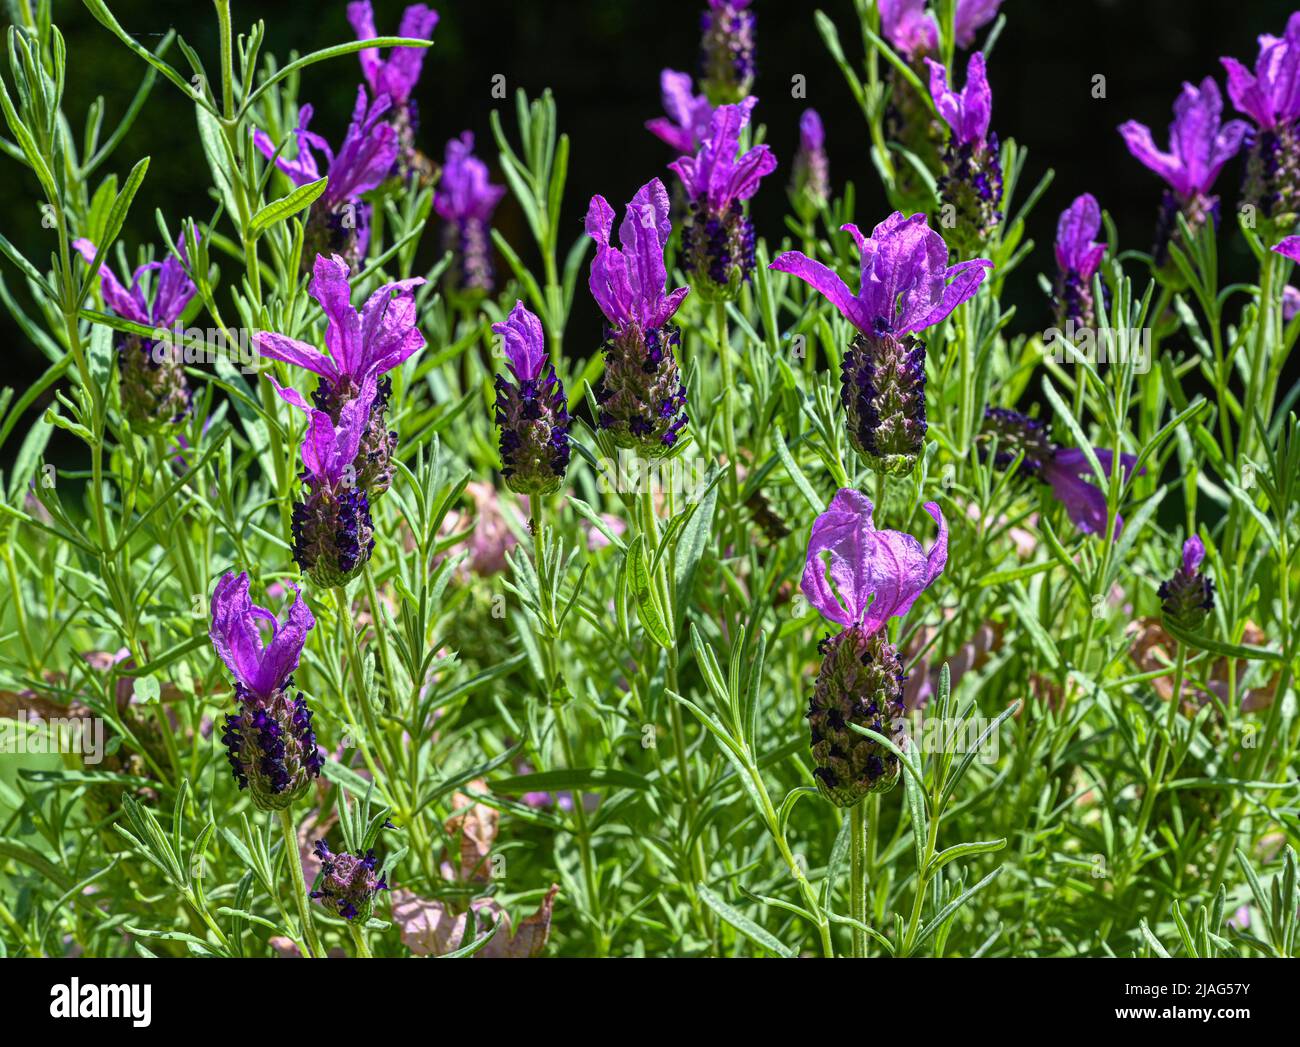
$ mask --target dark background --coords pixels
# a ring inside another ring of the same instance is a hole
[[[1057,215],[1079,192],[1092,191],[1116,219],[1123,248],[1149,249],[1161,182],[1128,155],[1115,127],[1130,117],[1150,124],[1162,149],[1180,82],[1211,75],[1224,86],[1220,55],[1234,55],[1253,67],[1259,32],[1282,34],[1292,0],[1005,0],[1006,27],[990,60],[994,130],[1030,148],[1020,199],[1050,166],[1057,177],[1029,223],[1038,250],[1011,278],[1006,297],[1018,306],[1017,332],[1050,327],[1050,313],[1034,274],[1052,267],[1051,247]],[[572,148],[562,253],[579,233],[588,197],[599,191],[619,210],[637,187],[656,174],[671,184],[672,151],[642,128],[645,120],[661,114],[658,79],[664,66],[695,72],[702,0],[448,0],[434,3],[441,15],[418,91],[421,148],[440,160],[447,138],[469,128],[499,178],[487,114],[502,105],[508,131],[513,127],[513,90],[552,88]],[[865,122],[815,28],[812,14],[819,5],[837,24],[849,58],[861,61],[860,38],[851,0],[758,0],[758,116],[781,165],[753,202],[756,226],[773,244],[784,235],[785,191],[802,108],[818,108],[826,127],[833,183],[854,180],[858,194],[857,223],[868,228],[884,217],[886,206],[871,163]],[[209,175],[198,144],[192,105],[160,78],[145,110],[109,164],[122,177],[143,154],[154,159],[122,236],[129,252],[157,238],[153,209],[161,208],[174,229],[183,215],[210,216]],[[87,105],[101,92],[107,101],[105,135],[125,110],[144,66],[72,0],[54,4],[54,18],[68,39],[69,69],[64,109],[79,136]],[[235,2],[236,32],[261,17],[268,27],[263,53],[305,53],[353,38],[343,2]],[[148,47],[171,27],[202,55],[210,73],[218,69],[218,28],[211,3],[110,2],[121,24]],[[317,107],[313,128],[337,145],[350,113],[361,71],[354,55],[310,67],[303,75],[301,98]],[[0,156],[5,192],[3,231],[38,265],[49,256],[51,234],[41,228],[37,185],[27,172]],[[9,361],[3,381],[24,388],[47,363],[4,314],[0,326]],[[576,355],[599,340],[599,313],[586,295],[578,293],[567,340]],[[526,259],[533,260],[530,234],[515,203],[507,196],[496,223]],[[1250,279],[1253,271],[1240,236],[1224,235],[1221,249],[1226,279]],[[400,0],[374,0],[377,30],[395,35],[404,3]],[[1228,216],[1236,200],[1242,160],[1231,162],[1218,184]],[[490,98],[491,79],[504,73],[511,97],[505,104]],[[76,452],[75,440],[57,430],[51,457]],[[806,76],[807,100],[791,99],[791,76]],[[1106,76],[1106,99],[1092,98],[1092,77]],[[21,295],[22,279],[9,267],[5,279]],[[189,72],[175,46],[167,57]],[[16,451],[18,436],[5,448],[5,460]],[[424,237],[431,258],[438,237]]]

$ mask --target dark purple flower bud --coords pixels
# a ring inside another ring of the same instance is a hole
[[[377,383],[351,475],[354,485],[365,490],[368,498],[378,498],[387,490],[392,478],[391,458],[396,446],[396,434],[387,428],[387,408],[392,382],[382,377],[422,348],[426,341],[418,329],[414,288],[426,282],[420,277],[383,285],[370,295],[360,313],[352,307],[348,266],[340,256],[317,256],[309,291],[323,309],[327,320],[325,339],[328,356],[315,347],[274,332],[259,332],[254,339],[261,355],[307,370],[321,377],[312,399],[318,409],[327,413],[333,425],[341,424],[343,407],[357,399],[371,378]],[[280,395],[305,411],[311,410],[294,390],[285,390]]]
[[[363,74],[374,97],[388,96],[391,103],[387,118],[397,135],[398,155],[390,174],[403,180],[414,174],[426,182],[432,179],[432,165],[415,146],[415,134],[418,128],[418,110],[412,94],[419,79],[426,49],[415,47],[393,48],[387,59],[381,59],[378,48],[367,48],[359,53]],[[424,4],[413,4],[404,9],[397,36],[414,39],[430,39],[439,19],[438,13]],[[378,37],[370,0],[358,0],[348,4],[347,17],[360,41]]]
[[[682,251],[683,265],[691,273],[694,287],[709,302],[733,300],[738,296],[742,283],[749,279],[754,266],[755,233],[741,203],[756,194],[762,178],[775,169],[777,161],[765,144],[739,154],[741,132],[748,124],[756,99],[750,98],[737,105],[722,105],[713,114],[708,137],[695,155],[681,157],[669,166],[678,175],[690,203],[690,217],[683,233]]]
[[[1003,182],[998,137],[989,132],[992,98],[986,75],[985,60],[982,52],[975,52],[968,61],[966,85],[959,94],[948,87],[946,67],[926,58],[930,71],[930,90],[938,113],[951,129],[943,160],[944,172],[938,182],[939,197],[952,216],[949,238],[961,253],[968,253],[976,249],[988,239],[1002,219]]]
[[[986,408],[984,424],[977,439],[978,452],[984,461],[996,442],[993,463],[1000,470],[1007,469],[1022,450],[1025,454],[1017,473],[1036,478],[1050,485],[1056,499],[1063,504],[1071,521],[1085,534],[1105,533],[1108,510],[1107,495],[1090,480],[1094,474],[1085,452],[1077,448],[1062,447],[1053,443],[1043,423],[1010,409]],[[1114,451],[1094,446],[1093,452],[1102,470],[1109,475],[1115,471]],[[1136,455],[1120,453],[1120,465],[1126,481],[1136,462]],[[1123,518],[1116,514],[1113,536],[1118,538],[1123,526]]]
[[[380,186],[388,177],[400,155],[397,134],[389,119],[393,104],[389,95],[380,95],[369,104],[364,84],[358,90],[352,119],[340,149],[335,154],[325,139],[307,129],[313,114],[313,106],[305,105],[299,109],[299,124],[293,132],[297,145],[297,157],[288,158],[281,154],[275,164],[298,186],[316,181],[325,173],[329,179],[326,189],[312,206],[304,238],[303,265],[308,268],[319,255],[340,255],[353,264],[365,257],[368,245],[369,205],[362,200],[362,195]],[[254,144],[267,158],[275,155],[275,145],[261,129],[254,131]],[[326,171],[321,172],[313,150],[320,150],[327,158]]]
[[[467,130],[447,143],[444,167],[433,208],[445,220],[444,247],[454,253],[454,271],[449,271],[449,288],[452,292],[478,297],[494,291],[494,273],[491,234],[491,218],[505,191],[504,187],[490,182],[487,165],[473,154],[474,135]]]
[[[347,852],[332,853],[323,838],[316,841],[314,851],[321,864],[310,896],[349,921],[368,919],[372,912],[375,897],[379,891],[390,890],[384,878],[377,873],[378,864],[373,848],[362,855],[354,855]]]
[[[928,227],[924,213],[905,218],[897,211],[874,229],[869,239],[852,224],[842,226],[858,243],[862,261],[860,291],[855,296],[836,272],[795,250],[778,256],[769,268],[797,276],[818,290],[858,331],[843,360],[841,402],[845,406],[850,442],[875,470],[891,475],[909,474],[923,448],[927,429],[925,394],[925,346],[914,334],[943,321],[959,305],[973,297],[992,263],[981,258],[948,267],[948,248],[941,237]]]
[[[810,218],[829,201],[831,192],[828,160],[825,150],[823,125],[815,109],[806,109],[800,120],[800,146],[793,165],[790,194],[797,210],[803,217]]]
[[[1158,590],[1162,613],[1166,622],[1184,632],[1195,632],[1199,630],[1214,607],[1214,584],[1211,578],[1199,570],[1205,554],[1204,546],[1199,536],[1193,535],[1184,543],[1181,566],[1171,579],[1162,583]]]
[[[312,714],[301,692],[293,693],[292,675],[299,662],[307,634],[316,622],[294,585],[295,598],[283,625],[271,612],[251,602],[248,575],[227,572],[218,583],[212,597],[210,636],[214,647],[235,678],[238,713],[226,715],[222,739],[239,788],[248,788],[256,805],[263,810],[283,810],[306,792],[312,779],[319,776],[323,763],[311,724]],[[269,623],[271,640],[264,644],[259,623]]]
[[[1265,217],[1278,217],[1300,211],[1300,130],[1296,127],[1300,116],[1300,11],[1289,18],[1284,38],[1262,35],[1254,73],[1232,58],[1221,59],[1228,73],[1228,93],[1237,110],[1251,117],[1256,126],[1246,133],[1244,141],[1248,151],[1247,168],[1243,185],[1244,202],[1261,210]]]
[[[605,370],[594,394],[599,406],[598,427],[608,432],[618,446],[638,449],[651,457],[666,454],[675,445],[688,422],[685,393],[675,353],[680,343],[680,330],[670,322],[689,290],[683,287],[666,294],[667,274],[662,252],[671,232],[668,195],[662,183],[656,178],[641,188],[630,202],[619,230],[621,249],[610,245],[614,212],[603,196],[592,197],[585,228],[597,245],[589,276],[590,291],[608,321],[604,346]]]
[[[703,13],[701,21],[702,34],[700,54],[701,84],[713,105],[736,104],[748,95],[756,73],[755,55],[756,17],[750,7],[751,0],[708,0],[708,9]]]
[[[1177,215],[1182,212],[1194,233],[1208,221],[1218,222],[1218,199],[1209,194],[1224,164],[1239,151],[1248,128],[1243,121],[1222,122],[1222,98],[1215,80],[1207,77],[1198,88],[1187,82],[1174,106],[1174,120],[1169,129],[1170,153],[1163,152],[1155,146],[1150,128],[1135,121],[1126,122],[1119,130],[1133,156],[1166,181],[1169,188],[1163,199],[1153,252],[1158,266],[1163,266],[1168,258],[1168,246],[1178,238]]]
[[[116,343],[122,410],[134,429],[148,434],[179,424],[190,411],[191,395],[178,348],[135,335],[121,334]],[[156,330],[170,328],[178,321],[198,290],[184,267],[188,262],[184,237],[176,244],[180,260],[169,252],[162,262],[143,265],[134,271],[129,292],[106,264],[100,266],[101,294],[106,308],[124,319]],[[91,241],[80,237],[71,244],[89,264],[93,264],[97,248]],[[151,302],[146,295],[146,283],[153,272],[157,274]]]
[[[307,413],[309,424],[302,443],[304,497],[294,504],[291,522],[294,560],[319,586],[342,587],[360,572],[375,547],[368,494],[359,484],[355,463],[362,436],[366,430],[377,385],[374,375],[367,377],[360,395],[343,406],[337,427],[326,412],[310,406],[296,390],[275,386],[282,398]]]
[[[903,686],[906,679],[898,653],[883,630],[889,618],[908,613],[917,598],[946,567],[948,527],[936,503],[928,503],[923,507],[939,526],[939,536],[927,554],[910,534],[873,527],[871,501],[858,491],[842,488],[812,526],[802,583],[803,594],[824,617],[844,627],[842,632],[818,644],[823,659],[808,710],[816,781],[822,794],[839,807],[852,807],[871,792],[884,792],[896,785],[901,767],[885,746],[851,729],[853,724],[872,730],[902,748],[906,742],[903,715]]]
[[[1059,272],[1054,288],[1057,325],[1063,329],[1071,322],[1077,328],[1092,328],[1096,322],[1092,290],[1093,279],[1105,255],[1106,245],[1094,241],[1101,229],[1101,212],[1097,200],[1090,194],[1082,194],[1059,217],[1056,244],[1056,258]]]
[[[496,376],[495,422],[500,428],[500,451],[503,463],[502,472],[508,487],[515,492],[528,495],[553,493],[560,486],[568,466],[570,455],[569,418],[564,388],[547,360],[543,329],[539,319],[518,300],[506,322],[493,325],[493,330],[503,337],[513,382],[501,375]]]

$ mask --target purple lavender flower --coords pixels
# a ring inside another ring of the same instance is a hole
[[[694,94],[692,79],[688,73],[665,69],[661,73],[661,97],[666,116],[646,121],[646,128],[681,155],[691,155],[699,148],[707,134],[714,109],[707,96]]]
[[[1077,329],[1094,327],[1095,313],[1092,290],[1093,279],[1105,255],[1106,245],[1094,241],[1101,228],[1101,211],[1097,200],[1090,194],[1082,194],[1059,217],[1055,250],[1059,270],[1054,290],[1058,326],[1064,329],[1071,323]]]
[[[375,375],[367,375],[357,396],[342,406],[337,426],[326,411],[312,407],[296,389],[282,387],[271,378],[279,396],[308,415],[308,426],[300,449],[304,468],[299,478],[304,482],[304,497],[294,503],[291,525],[295,563],[321,587],[341,587],[358,574],[370,557],[374,543],[369,497],[354,465],[368,422],[377,387]]]
[[[393,101],[385,94],[368,103],[365,86],[359,86],[351,122],[338,153],[334,153],[325,139],[307,129],[314,113],[311,104],[300,107],[298,127],[292,132],[297,142],[297,155],[292,160],[281,155],[275,160],[278,167],[298,186],[318,180],[322,175],[314,151],[319,149],[326,157],[327,188],[313,205],[305,234],[303,255],[304,267],[319,254],[340,254],[355,263],[365,256],[368,245],[370,205],[362,200],[363,195],[377,188],[387,179],[397,161],[400,149],[397,132],[389,121]],[[267,157],[275,156],[275,147],[267,134],[259,129],[254,132],[254,144]]]
[[[954,36],[957,46],[964,49],[969,48],[974,43],[976,35],[981,28],[993,20],[1003,0],[957,0],[954,16]]]
[[[392,104],[387,119],[396,131],[399,150],[397,161],[391,173],[403,179],[414,173],[424,181],[432,179],[432,165],[415,146],[414,140],[419,124],[418,107],[412,95],[421,73],[426,49],[415,47],[393,48],[387,59],[381,59],[378,48],[368,48],[358,53],[363,73],[373,97],[387,96]],[[414,39],[429,39],[439,20],[438,13],[424,4],[416,4],[405,7],[398,32],[398,36]],[[377,39],[372,6],[369,0],[357,0],[348,4],[347,17],[359,40]]]
[[[822,122],[817,112],[811,108],[805,110],[800,119],[800,146],[793,165],[790,194],[796,210],[805,221],[809,221],[830,200],[829,164],[825,150],[825,137]]]
[[[548,494],[557,490],[568,467],[570,455],[569,419],[565,391],[547,357],[541,321],[518,300],[506,322],[493,325],[493,331],[502,336],[514,383],[502,375],[496,375],[495,420],[501,431],[500,446],[504,478],[509,489],[522,494]]]
[[[998,137],[989,132],[992,98],[986,75],[985,57],[981,52],[975,52],[968,61],[966,84],[959,94],[949,88],[945,66],[926,58],[930,73],[930,90],[938,113],[950,128],[948,144],[943,157],[944,172],[937,185],[940,199],[954,209],[955,223],[950,232],[950,238],[962,253],[971,253],[987,240],[1002,219],[1001,207],[1003,184]]]
[[[708,6],[701,18],[702,36],[700,54],[701,83],[708,97],[715,105],[736,104],[749,94],[756,73],[755,52],[756,17],[750,8],[751,0],[708,0]]]
[[[738,155],[742,130],[748,125],[756,99],[748,98],[739,105],[721,105],[712,116],[707,138],[695,155],[681,157],[668,166],[677,174],[690,202],[690,216],[684,231],[682,244],[684,265],[692,273],[695,289],[709,302],[732,300],[738,296],[741,284],[749,278],[754,266],[755,232],[741,205],[757,192],[762,178],[774,170],[778,162],[766,145],[760,145]]]
[[[604,345],[605,369],[594,395],[599,405],[597,424],[621,447],[636,448],[651,456],[666,454],[674,446],[687,423],[686,396],[674,350],[680,343],[680,329],[671,321],[689,290],[681,287],[666,294],[667,274],[662,252],[671,232],[668,193],[657,178],[640,188],[627,207],[619,232],[621,250],[610,245],[614,211],[602,195],[591,198],[585,228],[596,244],[596,255],[590,267],[589,289],[607,320]]]
[[[1300,262],[1300,236],[1293,235],[1284,238],[1271,250],[1294,262]]]
[[[1177,215],[1182,212],[1194,232],[1211,220],[1217,229],[1219,215],[1218,197],[1209,194],[1224,164],[1238,152],[1248,128],[1243,121],[1222,122],[1222,98],[1215,80],[1207,77],[1198,88],[1187,82],[1174,106],[1175,118],[1169,129],[1170,153],[1163,152],[1155,146],[1150,128],[1135,121],[1126,122],[1119,130],[1133,156],[1165,180],[1169,187],[1163,195],[1153,252],[1157,266],[1165,266],[1170,242],[1176,242],[1178,231]]]
[[[313,397],[315,406],[328,414],[334,425],[340,422],[342,409],[359,395],[368,378],[378,381],[367,426],[355,464],[357,485],[375,499],[388,489],[392,476],[391,458],[396,446],[396,433],[387,429],[387,410],[392,381],[384,376],[426,345],[417,327],[417,312],[413,289],[426,281],[417,277],[383,285],[372,293],[359,313],[352,307],[348,266],[340,256],[317,256],[309,291],[324,311],[328,322],[325,337],[328,357],[312,346],[274,332],[259,332],[254,340],[262,356],[308,370],[321,378]]]
[[[311,724],[312,714],[301,691],[292,696],[293,679],[307,635],[316,623],[297,588],[285,622],[280,624],[273,613],[251,602],[248,574],[228,572],[218,581],[212,597],[210,636],[213,646],[235,679],[235,694],[239,712],[225,717],[223,739],[235,779],[241,789],[248,788],[256,805],[263,810],[282,810],[307,792],[311,779],[319,776],[323,763]],[[264,642],[260,626],[270,625],[270,641]]]
[[[378,863],[374,850],[369,848],[364,855],[355,855],[345,852],[333,854],[323,838],[317,840],[313,848],[316,858],[322,863],[309,897],[332,909],[349,921],[369,918],[377,892],[390,890],[384,878],[376,872]]]
[[[123,412],[134,429],[153,433],[181,422],[190,410],[191,396],[182,361],[173,347],[136,335],[118,334],[115,341]],[[138,267],[133,274],[129,292],[107,264],[100,267],[101,295],[107,308],[124,319],[157,330],[170,328],[178,321],[197,291],[184,266],[188,263],[184,235],[177,244],[178,259],[169,252],[163,260]],[[94,263],[97,248],[89,239],[78,238],[72,244],[89,265]],[[147,276],[156,272],[157,276],[151,302],[146,295]]]
[[[1011,409],[992,407],[986,409],[984,422],[976,444],[982,461],[986,460],[994,445],[993,465],[1004,472],[1024,453],[1016,475],[1036,479],[1049,484],[1056,499],[1063,504],[1070,519],[1083,534],[1101,534],[1105,532],[1108,507],[1105,493],[1088,480],[1094,476],[1085,453],[1081,449],[1060,446],[1053,442],[1044,423]],[[1103,471],[1108,474],[1114,472],[1114,455],[1110,449],[1094,447],[1093,451]],[[1121,453],[1120,464],[1126,480],[1136,462],[1135,455]],[[1113,534],[1117,539],[1123,527],[1123,518],[1117,514]]]
[[[923,447],[927,429],[925,397],[925,345],[915,334],[942,321],[958,306],[972,297],[993,263],[983,258],[948,267],[948,249],[941,237],[928,227],[924,213],[907,218],[897,211],[874,229],[868,239],[852,223],[844,226],[858,244],[862,259],[860,289],[856,297],[835,271],[797,251],[783,253],[769,267],[799,277],[820,292],[858,331],[843,359],[841,400],[846,412],[850,442],[874,470],[891,475],[910,474]]]
[[[877,530],[872,522],[873,504],[860,491],[841,488],[812,527],[801,588],[807,599],[826,619],[843,627],[839,634],[825,637],[818,646],[823,659],[809,707],[814,774],[820,793],[839,807],[852,807],[870,793],[887,791],[896,784],[901,768],[896,756],[880,744],[852,730],[852,724],[868,728],[901,746],[905,743],[903,693],[906,677],[899,654],[884,628],[889,618],[905,614],[946,566],[948,539],[946,522],[937,503],[922,506],[939,526],[938,538],[927,554],[913,535],[891,530]]]
[[[453,252],[454,265],[449,277],[450,291],[479,298],[494,289],[494,273],[490,224],[493,212],[505,193],[505,187],[491,183],[487,166],[473,154],[474,135],[466,130],[460,137],[447,142],[445,162],[440,184],[434,203],[434,210],[445,220],[444,248]]]
[[[1165,622],[1184,632],[1195,632],[1199,630],[1214,607],[1214,584],[1212,579],[1199,570],[1205,555],[1205,548],[1199,536],[1193,535],[1183,545],[1181,566],[1171,579],[1162,583],[1158,591]]]
[[[900,55],[910,61],[926,53],[935,51],[938,46],[938,30],[935,21],[925,12],[926,0],[880,0],[881,34]]]
[[[1251,117],[1256,126],[1247,132],[1244,140],[1248,153],[1247,168],[1243,185],[1244,202],[1260,209],[1267,218],[1291,213],[1300,209],[1300,112],[1300,11],[1289,18],[1284,39],[1265,35],[1259,38],[1259,52],[1254,73],[1232,58],[1221,59],[1228,76],[1228,93],[1237,110]]]

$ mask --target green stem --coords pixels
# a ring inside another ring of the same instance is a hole
[[[851,828],[850,916],[858,923],[866,925],[866,890],[865,873],[867,828],[863,803],[859,802],[850,810]],[[852,957],[865,958],[867,949],[865,931],[855,924],[852,929]]]
[[[357,921],[348,921],[348,928],[355,946],[356,956],[359,958],[372,958],[373,955],[370,950],[366,940],[363,928],[358,925]]]
[[[279,817],[284,839],[285,859],[290,868],[295,898],[302,934],[311,957],[318,958],[324,955],[311,915],[307,889],[302,868],[297,836],[289,807],[279,810]]]

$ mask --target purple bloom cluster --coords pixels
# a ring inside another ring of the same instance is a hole
[[[447,142],[445,162],[438,191],[434,201],[434,210],[445,220],[444,247],[452,252],[455,262],[449,277],[449,290],[461,296],[480,297],[493,291],[495,284],[490,223],[494,211],[505,192],[505,187],[490,183],[487,166],[474,155],[474,135],[466,130],[460,137]]]
[[[502,473],[510,490],[529,495],[553,493],[558,488],[568,467],[570,455],[569,418],[564,388],[547,359],[542,323],[518,300],[506,322],[493,325],[493,331],[503,336],[506,354],[514,381],[502,375],[495,376],[495,420],[501,431],[500,450],[503,463]]]
[[[681,157],[668,166],[678,175],[690,203],[690,216],[683,235],[682,249],[684,265],[693,274],[696,290],[709,302],[732,300],[738,295],[742,283],[750,278],[754,265],[755,233],[742,204],[756,193],[763,178],[777,167],[777,160],[765,144],[740,153],[740,136],[748,124],[757,99],[748,98],[741,104],[720,106],[712,115],[708,136],[694,155]]]
[[[173,351],[165,351],[153,340],[135,334],[118,336],[116,341],[117,359],[123,410],[132,427],[142,432],[155,432],[181,422],[189,412],[192,397],[181,362]],[[188,261],[184,237],[176,244],[176,255],[169,252],[163,260],[135,268],[128,291],[108,265],[100,265],[100,292],[106,307],[124,319],[155,330],[171,328],[180,318],[197,291],[185,268]],[[78,238],[71,245],[91,266],[98,250],[89,239]],[[151,301],[147,293],[147,284],[157,274]]]
[[[1105,257],[1106,245],[1095,240],[1101,229],[1101,211],[1097,200],[1090,194],[1082,194],[1059,217],[1055,249],[1058,272],[1054,290],[1058,326],[1064,329],[1071,322],[1077,329],[1094,327],[1095,313],[1092,288],[1093,278]]]
[[[842,488],[812,526],[801,587],[806,599],[827,619],[843,629],[818,644],[823,658],[808,710],[815,779],[822,794],[839,807],[851,807],[873,792],[887,791],[896,784],[901,768],[897,758],[889,749],[851,729],[851,725],[863,726],[902,746],[905,737],[903,727],[903,687],[906,677],[897,649],[889,642],[884,627],[890,618],[906,614],[919,596],[945,568],[948,551],[947,524],[937,503],[922,506],[938,525],[940,534],[927,554],[911,534],[874,528],[872,502],[857,490]]]
[[[1060,446],[1053,442],[1044,423],[1011,409],[991,407],[986,409],[984,422],[977,442],[982,461],[991,453],[994,466],[1004,472],[1023,454],[1016,474],[1049,484],[1056,499],[1062,503],[1070,519],[1085,534],[1105,533],[1108,508],[1105,494],[1087,479],[1093,475],[1086,453],[1081,449]],[[1104,472],[1112,474],[1115,466],[1113,451],[1095,446],[1093,452]],[[1121,453],[1119,462],[1126,479],[1136,462],[1135,455]],[[1123,527],[1123,518],[1116,514],[1113,537],[1118,537]]]
[[[950,235],[957,247],[969,253],[985,242],[1002,219],[1001,207],[1003,187],[1000,151],[997,135],[989,132],[992,102],[983,53],[976,52],[969,59],[965,86],[960,93],[950,90],[946,67],[926,58],[930,73],[930,90],[938,113],[951,130],[943,159],[944,171],[938,183],[939,195],[944,204],[952,207],[955,220]]]
[[[945,320],[954,309],[974,295],[993,263],[979,258],[949,268],[947,247],[941,236],[929,228],[924,214],[905,217],[896,211],[865,238],[854,224],[844,226],[858,245],[862,258],[860,289],[855,296],[835,271],[797,251],[783,253],[769,267],[796,276],[817,289],[859,332],[843,357],[841,400],[846,412],[850,442],[875,470],[892,475],[910,474],[922,449],[927,428],[925,394],[925,345],[915,334]]]
[[[363,855],[354,855],[347,852],[332,853],[323,837],[314,844],[314,852],[321,864],[320,871],[309,897],[334,910],[346,920],[366,919],[370,916],[376,894],[389,889],[385,879],[376,872],[378,861],[372,848]]]
[[[750,8],[751,0],[709,0],[701,19],[702,35],[700,53],[701,82],[706,94],[715,105],[738,103],[749,94],[756,73],[755,54],[756,16]]]
[[[621,249],[611,245],[614,211],[602,195],[591,198],[585,228],[596,244],[596,255],[590,267],[589,289],[607,321],[604,346],[605,370],[594,394],[600,408],[597,423],[619,446],[637,448],[652,456],[664,455],[675,445],[688,422],[686,396],[675,353],[680,343],[680,331],[671,321],[689,290],[683,287],[668,293],[663,251],[671,233],[668,193],[659,179],[653,179],[634,194],[619,230]]]
[[[226,715],[222,737],[233,774],[240,788],[247,788],[260,810],[283,810],[306,792],[312,779],[319,776],[323,763],[312,726],[312,714],[301,692],[293,693],[293,674],[299,662],[306,636],[316,623],[296,587],[294,600],[282,625],[271,612],[251,602],[248,574],[227,572],[219,581],[212,596],[210,635],[213,646],[234,677],[238,713]],[[270,641],[264,643],[260,627],[265,623],[270,629]]]

